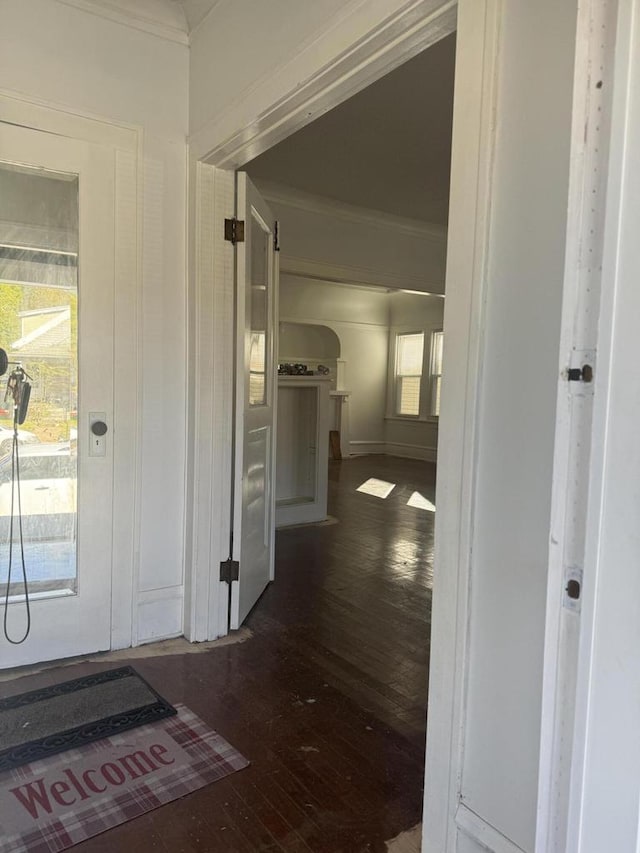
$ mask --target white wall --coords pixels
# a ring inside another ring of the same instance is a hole
[[[0,84],[5,91],[112,122],[140,126],[144,129],[143,204],[142,291],[139,295],[142,381],[139,393],[142,423],[139,537],[139,599],[134,604],[139,619],[137,633],[140,641],[182,632],[185,419],[185,298],[186,140],[188,116],[188,47],[105,19],[54,0],[0,0]]]
[[[419,294],[405,293],[390,293],[390,307],[389,320],[392,327],[406,328],[411,326],[432,327],[442,329],[444,314],[445,299],[441,297],[430,297]]]
[[[268,82],[270,72],[286,63],[299,50],[308,45],[314,32],[335,18],[344,6],[343,0],[319,0],[313,4],[276,0],[267,4],[255,3],[250,0],[224,0],[216,5],[214,14],[210,15],[192,35],[191,62],[191,104],[190,131],[192,135],[208,131],[205,147],[212,145],[214,138],[224,137],[226,113],[240,97],[250,95],[257,81]],[[233,84],[229,85],[229,70],[233,68]],[[234,132],[237,127],[231,126],[227,132]]]
[[[528,853],[534,849],[540,733],[541,694],[556,393],[559,369],[559,337],[567,212],[576,3],[503,3],[496,142],[485,316],[480,419],[477,441],[477,472],[470,604],[469,681],[462,791],[462,804]]]
[[[279,361],[289,361],[300,356],[304,359],[310,359],[321,363],[334,362],[340,357],[340,342],[338,336],[326,326],[295,323],[286,323],[281,321],[279,331]]]

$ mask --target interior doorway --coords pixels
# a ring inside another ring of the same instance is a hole
[[[223,560],[229,553],[228,494],[232,461],[224,446],[232,436],[231,422],[220,408],[220,400],[229,400],[232,390],[228,381],[229,353],[232,349],[234,250],[224,239],[224,218],[235,214],[233,169],[242,168],[254,155],[309,121],[304,105],[337,104],[367,83],[455,31],[455,4],[444,3],[415,19],[405,10],[392,17],[398,39],[390,38],[391,18],[380,26],[382,53],[369,41],[319,74],[312,88],[305,87],[284,107],[257,126],[245,127],[241,114],[229,121],[237,130],[229,138],[208,147],[208,165],[194,162],[193,177],[198,190],[194,200],[198,234],[195,245],[196,273],[194,287],[200,307],[194,339],[198,364],[208,371],[197,378],[198,394],[194,413],[195,459],[194,499],[199,503],[193,534],[194,571],[188,592],[187,633],[192,640],[225,633],[229,586],[212,574],[208,553]],[[448,298],[445,353],[449,382],[443,398],[443,413],[448,427],[437,451],[446,458],[444,489],[439,495],[436,527],[444,524],[445,536],[440,539],[440,557],[448,569],[440,575],[439,665],[447,670],[447,683],[438,682],[436,702],[430,709],[429,726],[436,734],[430,740],[439,750],[439,783],[428,804],[444,832],[455,811],[458,796],[455,788],[460,757],[456,745],[464,710],[457,697],[465,679],[464,669],[454,667],[455,647],[465,642],[467,562],[459,543],[468,541],[474,470],[464,464],[473,447],[477,413],[473,394],[479,374],[481,317],[476,304],[484,284],[483,263],[488,187],[480,177],[488,174],[493,142],[483,123],[494,99],[497,22],[484,8],[467,7],[465,61],[457,57],[456,74],[462,74],[456,108],[465,128],[459,137],[458,168],[453,170],[452,189],[455,207],[456,252],[449,260],[447,274],[455,286]],[[303,256],[298,258],[297,270],[311,276],[316,264]],[[217,410],[215,436],[209,435],[208,406]],[[327,75],[338,71],[345,74],[336,88],[331,88]],[[468,99],[486,106],[472,113],[464,108]],[[338,280],[348,261],[337,265],[331,280]],[[212,234],[214,262],[211,266],[211,249],[201,235]],[[377,284],[389,287],[389,276],[382,274]],[[423,236],[425,244],[438,238],[433,232]],[[383,233],[375,247],[386,246]],[[204,523],[212,509],[213,524]],[[399,263],[411,254],[400,253]],[[346,69],[357,69],[353,78]]]
[[[445,268],[456,35],[452,33],[242,167],[264,196],[280,225],[279,354],[282,373],[326,374],[330,385],[330,421],[343,461],[365,454],[390,455],[436,462],[442,357]],[[284,512],[284,521],[323,520],[308,503],[316,452],[315,442],[307,437],[308,425],[295,408],[298,439],[285,433],[285,423],[292,421],[290,385],[308,380],[281,377],[284,392],[278,429],[282,450],[276,458],[276,480],[281,485],[275,501],[287,511],[292,500],[305,507]],[[303,468],[307,475],[299,500],[292,493],[291,475]],[[339,359],[317,332],[324,327],[338,341]],[[416,109],[415,95],[420,92],[420,109]]]
[[[329,494],[323,516],[310,524],[281,524],[276,542],[275,585],[260,598],[246,624],[261,632],[266,617],[279,624],[285,634],[295,629],[298,644],[313,648],[326,667],[327,682],[339,681],[346,696],[368,708],[420,751],[425,739],[429,646],[414,639],[430,635],[438,423],[442,368],[444,285],[456,34],[452,34],[243,168],[264,195],[279,224],[280,266],[278,361],[281,365],[276,482],[283,489],[301,454],[289,452],[294,443],[304,442],[309,465],[319,454],[300,425],[320,408],[307,406],[303,418],[296,408],[296,429],[286,430],[283,424],[290,419],[290,386],[307,382],[325,374],[349,429],[346,442],[340,434],[342,460],[324,462]],[[423,92],[423,114],[414,109],[413,92]],[[378,247],[381,232],[386,234],[387,257],[381,258]],[[322,328],[332,333],[339,346],[332,348]],[[301,614],[300,591],[304,586],[306,603]],[[283,615],[284,600],[294,614]],[[329,444],[326,427],[319,440]],[[282,491],[282,505],[291,498]]]

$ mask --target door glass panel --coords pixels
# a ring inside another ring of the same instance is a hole
[[[250,272],[251,292],[249,297],[250,323],[249,386],[249,406],[258,406],[267,404],[267,378],[269,374],[268,355],[268,345],[269,289],[270,285],[268,264],[269,232],[265,230],[261,222],[252,213],[251,222],[251,239]]]
[[[0,162],[0,347],[7,351],[11,365],[1,381],[0,404],[0,584],[5,584],[8,576],[12,491],[14,498],[12,593],[22,594],[17,493],[12,483],[13,397],[5,398],[8,376],[19,364],[31,379],[32,389],[26,418],[18,433],[18,469],[20,473],[20,504],[26,569],[32,593],[66,594],[76,591],[77,447],[77,311],[79,227],[78,198],[78,176]]]

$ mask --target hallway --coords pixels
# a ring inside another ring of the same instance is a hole
[[[216,729],[250,760],[250,768],[77,846],[90,853],[137,850],[167,853],[218,851],[325,851],[349,853],[387,850],[384,841],[415,825],[421,817],[434,513],[426,508],[434,498],[435,466],[425,462],[372,456],[330,463],[329,523],[280,531],[277,538],[276,583],[269,587],[246,622],[251,636],[243,642],[217,646],[205,652],[128,660],[171,702],[183,702]],[[2,696],[115,666],[111,654],[103,662],[81,663],[0,684]],[[371,477],[396,485],[385,500],[356,490]]]

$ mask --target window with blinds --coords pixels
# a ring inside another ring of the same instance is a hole
[[[443,339],[443,331],[437,331],[432,334],[431,352],[431,414],[439,417],[442,377]]]
[[[420,413],[420,398],[424,345],[424,333],[412,333],[410,334],[399,334],[396,338],[396,415],[418,417]]]

